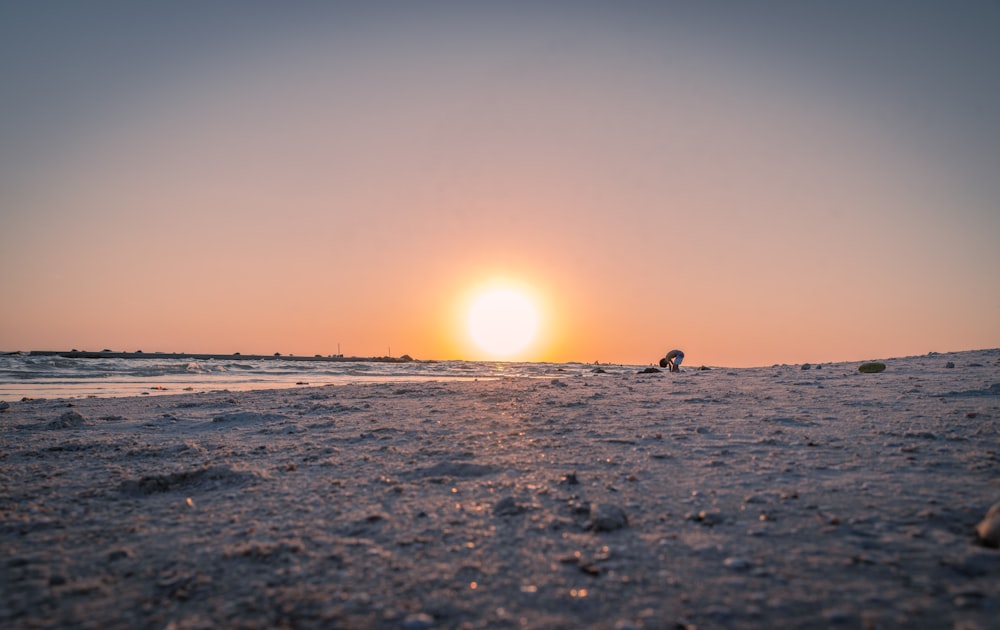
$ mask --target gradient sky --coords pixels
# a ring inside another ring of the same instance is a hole
[[[645,2],[482,3],[0,2],[0,350],[65,349],[316,354],[409,355],[419,358],[485,358],[469,342],[463,312],[477,287],[499,278],[527,287],[543,312],[539,341],[518,359],[650,364],[674,346],[685,350],[690,365],[746,366],[877,358],[1000,346],[1000,2]]]

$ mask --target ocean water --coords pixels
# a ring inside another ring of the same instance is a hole
[[[531,363],[452,361],[429,362],[417,361],[402,363],[359,361],[300,361],[277,358],[255,359],[232,358],[199,360],[148,357],[138,358],[70,358],[54,355],[21,354],[0,355],[0,400],[10,401],[31,398],[113,397],[227,390],[233,391],[370,382],[492,379],[508,377],[562,377],[594,374],[598,365],[577,363]],[[635,372],[636,366],[602,365],[599,369],[609,372]]]

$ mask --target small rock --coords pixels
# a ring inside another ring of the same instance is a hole
[[[801,370],[809,370],[813,367],[810,364],[806,363],[801,366]]]
[[[870,362],[862,364],[858,369],[861,373],[878,373],[883,371],[886,369],[886,365],[884,363],[876,362]]]
[[[8,403],[4,401],[0,401],[0,412],[4,412],[8,410],[10,406],[9,403]]]
[[[433,626],[433,617],[425,613],[408,614],[403,623],[403,630],[430,630]]]
[[[509,496],[501,499],[494,505],[493,512],[494,516],[511,516],[520,514],[526,512],[526,507],[520,504],[518,504],[514,498]]]
[[[1000,547],[1000,503],[995,503],[988,511],[984,519],[977,525],[976,530],[978,538],[981,544],[988,547],[996,548]]]
[[[599,532],[609,532],[624,528],[628,525],[628,520],[624,511],[619,506],[608,504],[596,504],[591,506],[590,515],[590,529]]]
[[[580,483],[575,472],[573,473],[569,473],[564,475],[560,483],[567,485],[576,485]]]
[[[638,374],[651,374],[659,373],[663,372],[659,369],[652,367],[648,367],[643,370],[639,371]]]
[[[751,567],[751,563],[744,559],[736,557],[729,557],[724,560],[724,566],[730,569],[737,570],[746,570]]]
[[[58,419],[50,423],[49,427],[58,429],[79,427],[86,424],[86,420],[79,412],[73,411],[67,411],[61,415]]]
[[[723,522],[724,518],[720,512],[716,511],[710,511],[702,510],[696,514],[692,513],[686,515],[686,520],[694,521],[706,526],[714,526]]]
[[[954,368],[955,366],[956,365],[952,362],[950,361],[946,363],[944,367],[950,369]]]

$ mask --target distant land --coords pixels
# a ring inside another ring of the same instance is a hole
[[[9,352],[5,354],[27,354],[33,356],[57,356],[65,358],[98,359],[180,359],[203,360],[275,360],[298,361],[404,363],[417,361],[410,356],[405,354],[399,357],[384,356],[380,357],[346,357],[342,355],[322,355],[306,356],[284,355],[277,353],[270,355],[243,354],[239,353],[221,354],[171,353],[134,351],[136,352],[119,352],[107,350],[98,352],[72,350],[68,351],[45,351]]]

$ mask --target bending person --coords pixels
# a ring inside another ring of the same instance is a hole
[[[684,358],[684,352],[680,350],[675,349],[668,352],[664,358],[660,362],[660,366],[665,368],[669,366],[669,371],[674,372],[679,372],[679,368]]]

